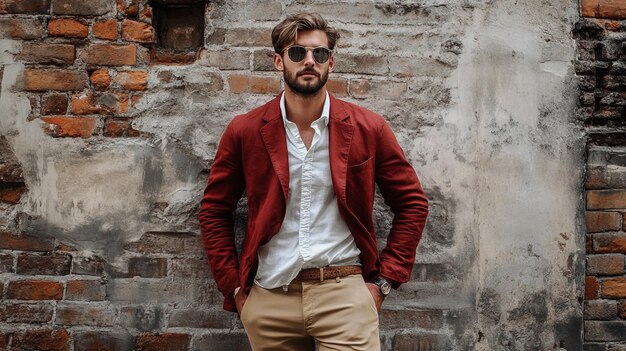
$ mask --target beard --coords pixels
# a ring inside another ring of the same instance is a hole
[[[284,70],[283,74],[285,83],[296,93],[303,95],[313,95],[317,93],[326,83],[328,78],[328,71],[320,73],[311,69],[301,71],[300,74],[306,72],[314,72],[318,74],[317,80],[313,79],[313,80],[302,83],[298,82],[299,74],[291,72]]]

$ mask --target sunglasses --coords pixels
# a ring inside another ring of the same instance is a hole
[[[287,48],[287,53],[291,61],[296,62],[300,62],[305,59],[306,55],[308,51],[312,51],[315,61],[319,64],[323,64],[327,62],[332,54],[332,50],[322,46],[316,47],[305,47],[297,45],[294,45]]]

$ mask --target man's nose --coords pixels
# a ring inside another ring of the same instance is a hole
[[[315,61],[314,59],[312,50],[307,50],[304,61],[305,66],[310,67],[314,66],[316,62]]]

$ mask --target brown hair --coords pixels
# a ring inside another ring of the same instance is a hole
[[[319,13],[297,13],[289,16],[273,28],[271,36],[272,36],[272,42],[275,52],[281,54],[285,47],[292,42],[296,40],[298,31],[303,30],[321,30],[325,32],[328,38],[329,49],[333,50],[340,36],[339,32],[335,29],[329,26],[324,18]]]

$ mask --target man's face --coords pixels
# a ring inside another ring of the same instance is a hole
[[[303,60],[299,62],[291,61],[286,49],[281,55],[274,53],[274,62],[276,69],[283,72],[285,82],[288,88],[294,92],[303,95],[314,95],[324,87],[328,77],[328,73],[334,68],[334,59],[332,54],[326,63],[319,63],[314,59],[312,50],[308,50]],[[309,30],[307,31],[299,31],[295,42],[287,46],[296,45],[312,48],[322,46],[328,48],[328,39],[326,33],[320,30]]]

